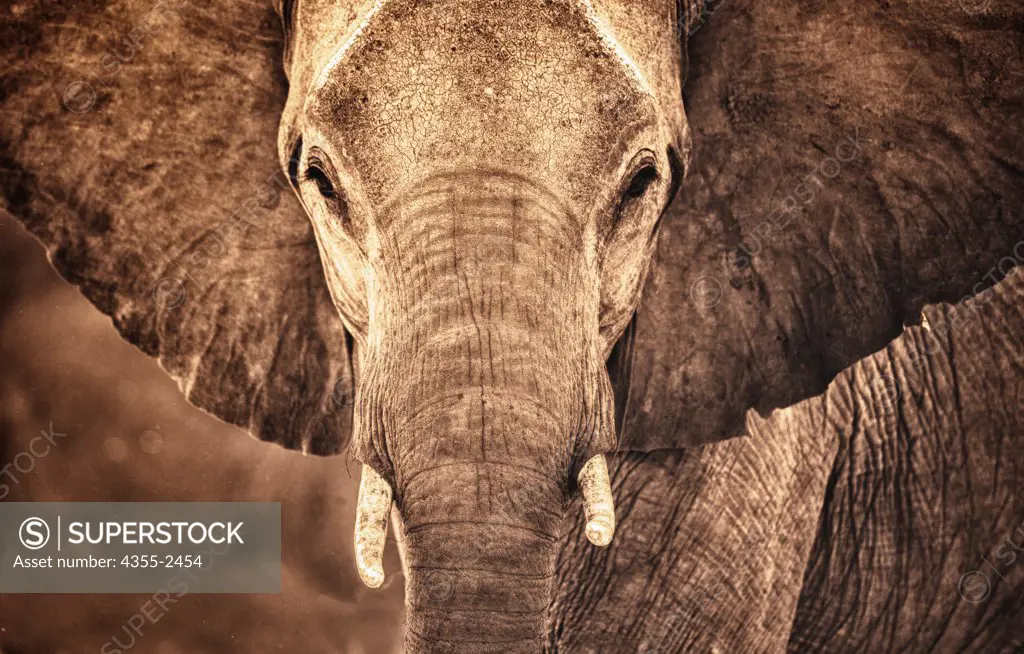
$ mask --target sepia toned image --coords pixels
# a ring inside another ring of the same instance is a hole
[[[511,653],[1024,653],[1024,240],[1024,4],[1019,0],[218,0],[6,0],[0,22],[0,654]]]

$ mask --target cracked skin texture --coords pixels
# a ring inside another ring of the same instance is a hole
[[[582,544],[582,519],[565,527],[547,651],[593,654],[619,652],[1019,652],[1024,612],[1024,577],[1019,569],[1024,517],[1018,491],[1024,481],[1024,461],[1019,453],[1024,415],[1024,274],[1018,271],[968,303],[931,305],[924,310],[931,330],[912,326],[890,345],[839,374],[824,394],[763,418],[751,414],[746,425],[752,436],[693,449],[646,454],[622,453],[611,463],[620,533],[630,534],[599,553]]]
[[[742,433],[746,408],[768,411],[820,392],[838,371],[883,346],[928,302],[959,299],[996,281],[988,272],[1021,238],[1020,4],[994,1],[975,14],[941,2],[807,3],[794,10],[788,3],[733,1],[711,16],[691,44],[687,98],[694,148],[690,174],[662,225],[657,254],[630,342],[632,383],[618,377],[625,414],[621,447],[637,451],[693,445]],[[56,267],[114,320],[121,333],[158,359],[179,382],[192,402],[269,440],[317,453],[335,453],[347,444],[353,373],[346,340],[323,283],[313,235],[276,170],[274,144],[284,101],[279,28],[266,6],[240,3],[209,10],[175,2],[117,71],[103,54],[149,17],[153,7],[127,2],[40,5],[20,1],[4,19],[1,135],[4,204],[47,244]],[[78,115],[61,104],[62,91],[74,79],[89,79],[97,92],[92,110]],[[860,148],[833,178],[821,162],[851,135]],[[695,282],[714,278],[722,298],[709,309],[690,295]],[[617,19],[623,35],[658,32]],[[790,194],[797,200],[791,216],[775,212]],[[626,15],[617,3],[601,3],[604,16]],[[185,289],[183,303],[169,302],[165,290]],[[236,222],[241,208],[253,227]],[[663,50],[648,48],[647,61]]]

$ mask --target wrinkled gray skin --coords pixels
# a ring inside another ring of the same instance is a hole
[[[630,535],[597,555],[579,546],[580,521],[568,530],[559,563],[559,583],[549,633],[550,652],[885,652],[1013,652],[1024,643],[1024,507],[1020,494],[1024,473],[1021,439],[1024,417],[1024,276],[1018,273],[967,305],[943,305],[926,309],[930,330],[913,327],[886,349],[840,374],[824,395],[763,419],[751,418],[751,437],[682,452],[619,456],[612,467],[622,529]]]
[[[748,407],[765,414],[823,392],[837,373],[898,337],[928,303],[971,296],[998,281],[1024,254],[1021,115],[1020,4],[1003,0],[952,11],[946,2],[804,3],[736,0],[709,17],[685,57],[686,38],[699,14],[670,2],[481,2],[283,3],[288,45],[268,7],[175,5],[158,13],[142,2],[112,0],[95,4],[18,2],[3,19],[2,189],[5,206],[47,245],[55,267],[112,318],[124,336],[161,361],[192,402],[268,440],[321,455],[347,447],[391,484],[404,543],[410,651],[537,651],[547,641],[562,650],[597,649],[779,651],[792,636],[827,648],[841,639],[903,638],[887,604],[834,570],[866,570],[831,514],[859,515],[858,477],[843,486],[852,443],[782,412],[769,436],[745,420]],[[612,551],[597,552],[576,533],[559,542],[578,467],[588,457],[614,448],[621,528]],[[946,505],[925,499],[900,506],[896,550],[902,558],[929,537],[907,529],[907,517],[983,501],[975,484],[954,489]],[[145,45],[111,57],[98,35],[134,33]],[[917,619],[929,600],[905,597],[906,615]],[[724,601],[699,613],[690,607],[708,592]],[[689,116],[684,118],[678,83],[686,74]],[[974,566],[949,547],[937,559]],[[808,560],[808,598],[795,610]],[[688,450],[747,432],[754,437]],[[986,479],[1005,479],[989,459]],[[857,501],[835,502],[847,487]]]

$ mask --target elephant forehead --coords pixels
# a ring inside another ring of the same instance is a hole
[[[452,0],[433,2],[394,1],[377,4],[349,39],[321,66],[307,104],[306,118],[359,174],[367,194],[380,200],[404,183],[437,166],[475,165],[484,160],[489,166],[531,176],[543,175],[567,197],[593,197],[588,189],[595,172],[618,166],[617,153],[655,122],[654,99],[642,75],[587,4],[573,2]]]

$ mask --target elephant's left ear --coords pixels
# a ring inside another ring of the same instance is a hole
[[[618,348],[632,357],[628,390],[622,394],[622,448],[640,450],[686,447],[744,434],[744,416],[751,407],[764,414],[822,392],[837,372],[884,346],[919,318],[925,303],[957,302],[998,281],[1011,267],[1024,261],[1024,5],[1017,0],[889,0],[880,2],[725,0],[706,6],[690,29],[689,78],[684,89],[694,146],[692,167],[663,225],[656,258],[628,347]]]
[[[310,227],[280,168],[276,145],[277,123],[286,98],[280,21],[269,3],[228,0],[211,4],[184,0],[14,0],[0,16],[0,206],[19,218],[46,246],[54,267],[112,319],[123,336],[160,361],[194,404],[262,438],[311,453],[337,453],[348,441],[351,422],[352,371],[349,341],[328,296]],[[75,325],[65,325],[71,339]]]

